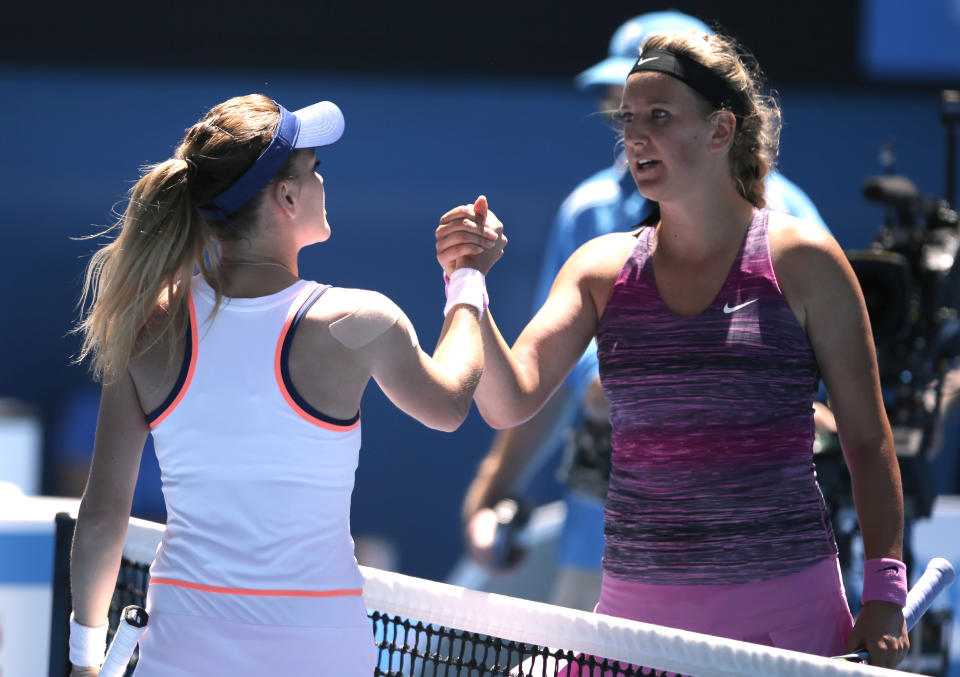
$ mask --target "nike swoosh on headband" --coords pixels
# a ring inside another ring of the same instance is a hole
[[[659,58],[658,56],[652,56],[654,57],[649,57],[645,59],[643,58],[639,58],[636,64],[638,66],[651,61],[655,60]]]
[[[723,312],[727,314],[732,313],[745,307],[759,300],[756,298],[751,300],[737,305],[732,307],[725,303],[723,308]]]

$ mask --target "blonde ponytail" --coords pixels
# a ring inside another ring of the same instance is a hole
[[[125,213],[117,227],[121,228],[117,238],[93,254],[87,269],[80,304],[87,309],[78,327],[84,336],[78,362],[91,357],[94,376],[99,380],[123,372],[137,351],[139,338],[148,323],[153,324],[152,336],[173,348],[187,326],[181,321],[193,272],[215,261],[210,230],[192,203],[189,186],[190,165],[184,159],[172,159],[150,167],[133,188]]]
[[[169,363],[172,367],[178,341],[185,333],[187,303],[192,275],[201,272],[216,292],[215,309],[221,301],[218,260],[215,242],[241,239],[258,227],[258,214],[264,190],[225,220],[206,220],[198,211],[243,175],[270,144],[281,116],[277,104],[264,95],[254,94],[229,99],[211,109],[201,120],[188,129],[173,158],[149,167],[134,187],[124,214],[117,224],[100,235],[119,229],[118,237],[93,254],[87,269],[80,302],[81,318],[74,330],[84,335],[77,362],[90,358],[94,376],[101,381],[123,372],[135,356],[155,343],[167,346]],[[294,152],[272,181],[292,174],[298,151]],[[149,324],[150,344],[142,344]]]

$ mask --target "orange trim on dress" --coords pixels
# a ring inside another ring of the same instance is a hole
[[[294,319],[302,306],[319,285],[313,285],[307,287],[295,300],[291,306],[276,345],[274,365],[276,382],[283,398],[295,413],[310,423],[332,431],[343,432],[355,429],[359,425],[360,420],[345,426],[335,424],[316,418],[301,408],[291,396],[284,383],[281,366],[283,345]]]
[[[198,591],[215,593],[253,596],[278,597],[326,598],[344,596],[362,596],[362,589],[312,590],[282,590],[237,588],[207,585],[177,579],[161,577],[154,577],[150,579],[150,585],[169,585]]]
[[[174,411],[185,395],[191,383],[196,367],[198,356],[198,338],[199,332],[196,319],[196,313],[192,293],[190,294],[188,304],[191,340],[191,357],[186,378],[179,392],[174,400],[167,409],[153,420],[149,425],[150,429],[154,429]]]

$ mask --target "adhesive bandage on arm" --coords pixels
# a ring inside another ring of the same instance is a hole
[[[106,647],[106,639],[108,626],[106,622],[99,626],[93,627],[79,624],[71,612],[70,621],[69,650],[69,659],[72,664],[81,667],[98,667],[103,663]]]
[[[864,603],[877,600],[890,602],[902,607],[906,603],[907,595],[907,586],[906,567],[904,563],[898,560],[890,558],[876,558],[865,560],[863,568],[863,586],[861,600]]]
[[[367,345],[387,331],[403,317],[403,313],[396,306],[386,313],[382,308],[363,307],[355,310],[342,318],[331,323],[329,329],[331,336],[347,348],[351,350],[357,350]]]
[[[466,304],[475,307],[481,316],[485,308],[489,305],[489,301],[485,285],[485,275],[478,270],[471,268],[458,268],[447,278],[446,291],[447,300],[444,310],[445,317],[457,304]]]

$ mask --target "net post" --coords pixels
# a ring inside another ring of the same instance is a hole
[[[49,677],[66,677],[69,673],[69,618],[71,607],[70,582],[70,553],[75,523],[75,519],[68,513],[62,512],[55,515],[55,540],[53,568],[49,666]]]

